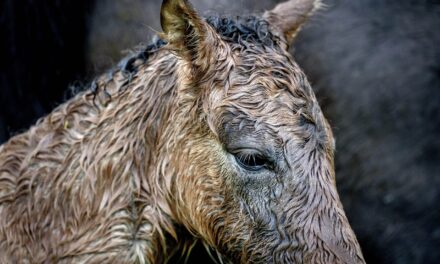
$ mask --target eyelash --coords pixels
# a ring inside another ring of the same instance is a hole
[[[259,171],[263,169],[270,169],[271,165],[270,161],[262,155],[257,153],[246,153],[242,152],[240,153],[234,154],[235,159],[238,164],[243,168],[250,171]]]

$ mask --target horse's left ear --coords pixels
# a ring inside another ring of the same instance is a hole
[[[279,33],[285,38],[288,43],[292,42],[298,32],[303,24],[314,11],[319,8],[321,4],[321,0],[291,0],[277,5],[274,9],[265,12],[263,16],[269,23],[272,28]]]
[[[198,57],[203,57],[204,54],[199,53],[206,53],[206,48],[209,47],[209,30],[206,22],[199,16],[190,3],[186,0],[163,0],[161,10],[161,25],[164,32],[162,36],[165,39],[171,44],[173,49],[178,53],[178,55],[193,62]]]

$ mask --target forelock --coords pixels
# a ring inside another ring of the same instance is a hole
[[[211,25],[222,38],[224,40],[230,43],[244,45],[253,44],[271,47],[275,46],[281,40],[271,32],[268,22],[259,17],[253,16],[242,17],[216,16],[208,16],[206,19],[207,23]]]

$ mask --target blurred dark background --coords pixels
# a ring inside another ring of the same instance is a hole
[[[337,141],[336,168],[338,188],[349,219],[358,237],[368,263],[396,263],[400,264],[440,263],[440,0],[404,0],[398,1],[376,0],[353,1],[347,0],[325,0],[326,8],[317,13],[303,29],[292,48],[292,53],[309,77],[323,109],[333,128]],[[82,86],[95,75],[103,72],[121,59],[126,52],[140,43],[149,43],[155,32],[160,31],[159,12],[161,1],[135,0],[93,0],[60,1],[0,0],[0,144],[17,133],[25,130],[34,122],[68,97],[70,86]],[[237,14],[259,13],[274,6],[279,0],[223,0],[193,0],[195,7],[203,13]],[[195,255],[206,255],[197,247]]]

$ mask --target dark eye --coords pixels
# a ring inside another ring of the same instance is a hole
[[[252,171],[258,171],[264,168],[269,168],[270,163],[263,155],[256,153],[238,152],[240,153],[234,154],[234,155],[237,162],[241,167],[247,170]]]
[[[284,77],[283,73],[282,73],[279,71],[272,71],[272,76],[278,78],[283,78]]]

